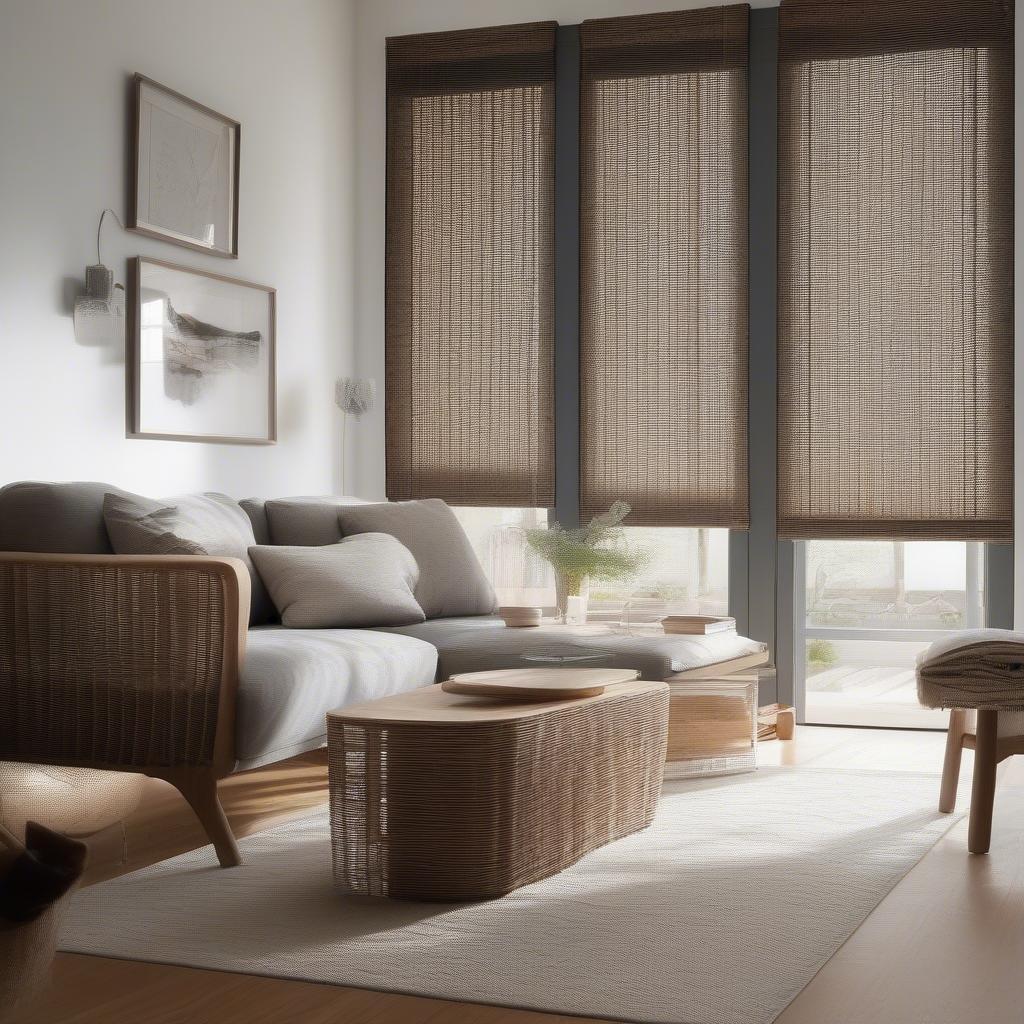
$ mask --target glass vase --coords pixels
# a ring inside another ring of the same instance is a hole
[[[582,604],[582,622],[586,623],[586,615],[589,596],[589,577],[556,570],[556,596],[557,618],[559,623],[566,624],[566,616],[568,605],[568,598],[574,596],[580,597]]]

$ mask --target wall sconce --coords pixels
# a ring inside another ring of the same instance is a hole
[[[373,407],[376,393],[375,379],[360,379],[345,377],[337,380],[335,387],[335,402],[344,413],[354,415],[358,418]]]
[[[100,250],[101,232],[105,216],[109,212],[123,229],[120,219],[111,209],[103,209],[97,231],[97,263],[86,267],[86,289],[84,294],[77,297],[74,304],[74,327],[76,339],[80,344],[94,346],[123,344],[125,315],[124,304],[124,286],[113,281],[113,272],[103,264]]]
[[[341,437],[341,456],[342,460],[341,489],[345,493],[346,431],[347,420],[349,415],[359,418],[373,408],[376,395],[376,384],[374,378],[360,379],[346,377],[337,379],[335,386],[335,403],[343,413]]]

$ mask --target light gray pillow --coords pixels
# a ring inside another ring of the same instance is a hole
[[[412,592],[418,577],[416,561],[408,550],[392,536],[379,533],[367,533],[321,547],[262,545],[250,547],[250,554],[266,584],[285,626],[293,628],[332,628],[404,625],[423,621],[425,617]]]
[[[106,493],[103,504],[104,519],[113,549],[118,554],[192,554],[238,557],[246,564],[251,580],[250,625],[262,624],[274,617],[273,605],[247,551],[256,542],[248,516],[234,500],[224,494],[206,493],[156,500],[123,493]]]
[[[386,533],[395,537],[411,551],[418,564],[420,573],[415,595],[427,619],[492,613],[496,604],[494,591],[486,577],[469,540],[451,509],[439,498],[412,501],[351,506],[338,510],[338,522],[345,537],[370,532]]]

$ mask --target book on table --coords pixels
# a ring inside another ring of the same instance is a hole
[[[735,618],[730,616],[688,615],[669,615],[662,619],[662,625],[666,633],[697,635],[706,635],[735,630],[736,626]]]

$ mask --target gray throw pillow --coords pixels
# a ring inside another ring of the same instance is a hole
[[[255,542],[252,526],[247,515],[233,499],[222,494],[207,493],[157,500],[126,494],[107,493],[103,504],[104,520],[114,551],[119,554],[193,554],[237,557],[245,563],[251,579],[250,625],[258,625],[274,618],[273,605],[247,551]]]
[[[414,595],[428,619],[492,613],[496,604],[494,591],[486,577],[469,540],[451,509],[439,498],[412,501],[351,506],[338,510],[338,522],[345,537],[370,532],[386,533],[395,537],[411,551],[418,564],[420,576]]]
[[[413,593],[418,575],[416,562],[411,553],[391,535],[368,533],[325,546],[252,546],[250,553],[269,590],[284,625],[291,628],[350,628],[409,624],[424,621],[424,614]]]
[[[103,505],[105,493],[128,494],[118,488],[99,482],[62,482],[22,481],[0,488],[0,551],[48,552],[86,554],[110,554],[113,550],[104,524]]]
[[[321,546],[337,543],[342,537],[337,517],[338,507],[362,503],[361,499],[345,496],[320,496],[271,499],[266,501],[264,509],[268,527],[269,543],[292,546]]]

